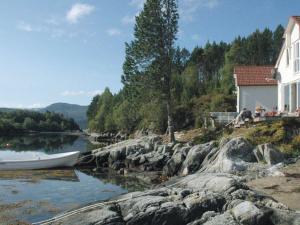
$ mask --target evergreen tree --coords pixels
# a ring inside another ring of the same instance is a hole
[[[178,13],[176,0],[147,0],[141,13],[136,18],[135,30],[134,35],[134,39],[130,44],[126,44],[126,60],[123,67],[124,69],[124,73],[122,80],[125,85],[130,86],[138,87],[138,90],[142,90],[148,95],[159,98],[165,102],[167,111],[169,140],[171,142],[175,141],[172,114],[172,98],[171,93],[172,73],[174,49],[174,44],[178,27]]]
[[[273,55],[272,64],[276,65],[275,64],[276,62],[283,44],[283,37],[285,30],[283,26],[279,24],[273,33]]]

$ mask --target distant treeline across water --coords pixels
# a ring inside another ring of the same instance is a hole
[[[23,110],[17,110],[13,111],[5,112],[0,112],[0,136],[13,135],[22,133],[33,132],[59,132],[80,130],[78,124],[71,118],[66,118],[61,114],[51,112],[47,112],[43,113],[31,111]]]

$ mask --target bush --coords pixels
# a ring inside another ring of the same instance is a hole
[[[252,144],[257,145],[267,143],[277,144],[285,142],[286,136],[285,128],[284,127],[281,120],[280,122],[279,122],[267,123],[260,125],[259,125],[253,130],[249,132],[246,136],[246,137]]]
[[[257,145],[267,143],[271,143],[277,145],[282,152],[286,154],[294,157],[300,155],[300,136],[298,132],[300,128],[300,122],[296,119],[286,118],[279,121],[275,121],[267,122],[257,125],[257,127],[249,132],[246,137],[252,144]]]
[[[202,129],[201,131],[201,135],[197,137],[194,138],[192,142],[194,143],[192,144],[201,144],[209,142],[215,140],[217,140],[220,134],[217,130],[209,129]]]

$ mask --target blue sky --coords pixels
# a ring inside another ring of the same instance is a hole
[[[120,79],[124,57],[124,42],[132,40],[134,17],[141,9],[144,0],[42,0],[1,0],[0,8],[0,107],[40,107],[56,102],[66,102],[87,105],[94,94],[101,93],[107,85],[113,92],[117,92],[122,87]],[[246,35],[252,32],[257,28],[262,29],[266,27],[273,29],[279,24],[286,25],[290,15],[300,15],[300,4],[298,0],[179,0],[180,20],[179,24],[178,45],[191,49],[197,45],[203,45],[209,40],[218,42],[222,40],[228,42],[238,35]]]

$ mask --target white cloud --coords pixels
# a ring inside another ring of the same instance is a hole
[[[212,9],[218,7],[220,3],[220,0],[183,0],[179,6],[179,12],[182,19],[186,21],[193,21],[194,17],[194,14],[201,8],[205,8]]]
[[[219,1],[217,0],[208,0],[205,5],[207,7],[212,9],[213,8],[217,7],[219,5]]]
[[[129,6],[133,7],[138,11],[133,15],[132,16],[128,15],[124,16],[121,20],[122,24],[125,25],[131,25],[135,23],[135,17],[140,13],[143,8],[144,4],[146,0],[131,0],[129,4]]]
[[[193,34],[191,38],[192,38],[192,40],[196,41],[200,41],[201,38],[199,34]]]
[[[140,11],[142,9],[146,0],[131,0],[129,4],[131,6],[133,6],[139,9]]]
[[[61,20],[55,17],[51,17],[51,18],[45,20],[45,23],[50,24],[48,25],[56,26],[60,25],[61,21]]]
[[[123,23],[121,24],[127,25],[136,23],[135,22],[135,16],[130,16],[126,15],[128,16],[124,16],[121,21]]]
[[[100,90],[86,91],[78,90],[80,91],[73,91],[67,90],[63,92],[62,91],[61,95],[67,97],[72,97],[85,96],[92,97],[98,94],[100,94],[104,91]]]
[[[122,32],[118,29],[115,28],[111,28],[107,30],[107,34],[110,36],[117,36],[121,35]]]
[[[44,106],[40,103],[33,103],[33,104],[26,107],[27,108],[41,108]]]
[[[66,16],[66,18],[68,22],[73,24],[78,22],[79,19],[92,13],[94,10],[95,9],[94,6],[86,4],[76,3],[71,8],[67,13]]]
[[[20,21],[17,26],[18,29],[23,31],[30,32],[34,31],[34,30],[31,24],[27,23],[23,21]]]
[[[43,108],[44,106],[43,104],[39,103],[34,103],[29,105],[19,104],[7,104],[1,105],[1,107],[6,108],[10,108],[25,109],[30,109],[39,108]]]

